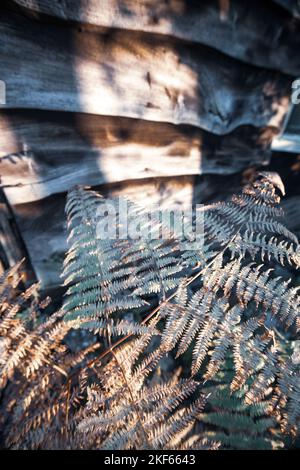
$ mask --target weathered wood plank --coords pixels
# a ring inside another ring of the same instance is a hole
[[[60,276],[64,254],[67,247],[66,217],[64,211],[66,194],[59,194],[49,198],[31,203],[18,205],[13,208],[17,223],[22,229],[22,235],[28,251],[37,276],[41,283],[43,288],[53,288],[58,287],[61,283]],[[156,180],[137,182],[132,181],[126,185],[116,186],[111,189],[107,186],[100,188],[104,194],[124,194],[133,200],[139,200],[143,203],[147,202],[149,204],[158,202],[163,199],[165,203],[172,203],[178,206],[186,202],[191,200],[193,192],[193,177],[168,180]]]
[[[8,265],[5,267],[12,266],[22,259],[24,254],[21,250],[11,226],[11,216],[5,203],[0,202],[0,243],[5,255],[6,260],[1,260],[2,264],[6,264]]]
[[[55,200],[44,200],[36,203],[17,206],[13,208],[16,222],[20,229],[35,273],[43,288],[47,288],[58,287],[61,283],[59,276],[61,272],[63,257],[67,247],[66,240],[66,226],[64,210],[64,205],[65,197],[58,196]]]
[[[32,267],[28,258],[28,254],[23,240],[21,236],[12,211],[1,189],[0,191],[0,273],[24,259],[21,269],[23,281],[31,283],[36,281]]]
[[[274,4],[257,0],[230,0],[227,11],[222,10],[219,0],[177,0],[170,2],[163,2],[159,0],[102,0],[99,5],[99,0],[82,0],[78,2],[63,2],[56,0],[14,0],[16,4],[20,5],[31,11],[52,16],[64,20],[68,20],[108,28],[117,28],[172,36],[181,39],[207,45],[221,51],[230,56],[258,66],[277,69],[295,75],[300,75],[300,55],[294,55],[294,50],[300,50],[300,22],[295,23],[290,17]],[[279,4],[288,4],[296,12],[300,13],[300,8],[297,2],[282,0]],[[293,60],[289,59],[293,55]]]
[[[66,193],[51,196],[40,201],[24,204],[19,204],[13,207],[16,222],[21,229],[23,238],[38,279],[42,282],[42,286],[47,289],[58,287],[61,283],[60,274],[65,250],[67,249],[66,236],[66,220],[64,209]],[[193,200],[199,203],[207,203],[211,201],[223,200],[229,195],[240,190],[242,184],[241,173],[227,177],[216,175],[205,175],[197,178],[191,176],[171,178],[162,178],[125,182],[119,184],[107,185],[97,188],[105,195],[124,195],[128,198],[144,205],[160,204],[164,207],[184,208]],[[285,224],[300,237],[300,221],[299,216],[300,204],[299,195],[289,198],[284,198],[282,203],[286,215]]]
[[[57,288],[61,283],[60,276],[64,254],[67,248],[66,217],[64,210],[66,193],[55,195],[36,202],[16,205],[13,209],[18,226],[21,227],[24,240],[37,276],[41,282],[43,288]],[[125,196],[134,201],[143,205],[158,204],[162,207],[185,208],[196,198],[198,204],[213,199],[217,200],[224,198],[226,194],[230,194],[240,187],[240,175],[234,175],[228,178],[217,175],[207,175],[197,178],[190,176],[171,178],[160,178],[137,181],[133,180],[118,184],[101,186],[97,188],[103,195],[110,196],[116,195]]]
[[[0,53],[2,65],[1,78],[6,82],[7,98],[6,108],[32,108],[137,118],[148,120],[195,125],[217,134],[227,133],[242,125],[253,125],[259,127],[270,125],[279,127],[287,110],[290,93],[291,78],[278,72],[269,71],[244,64],[204,46],[193,46],[180,42],[173,42],[167,37],[120,31],[112,31],[104,33],[81,31],[74,27],[56,24],[44,24],[10,13],[2,15],[0,23]]]
[[[214,135],[190,126],[176,126],[165,123],[159,123],[123,118],[115,118],[81,114],[28,111],[3,111],[0,117],[0,164],[1,184],[11,205],[38,200],[53,194],[64,192],[76,184],[96,185],[135,179],[164,176],[212,174],[228,174],[240,171],[250,165],[260,165],[268,163],[270,155],[270,144],[275,132],[273,128],[259,129],[251,127],[238,128],[229,135],[221,136]]]

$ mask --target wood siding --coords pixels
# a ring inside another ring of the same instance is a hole
[[[37,275],[45,288],[60,283],[58,275],[65,246],[65,219],[63,210],[66,192],[75,184],[98,186],[106,193],[117,192],[125,193],[137,200],[162,201],[177,205],[194,200],[204,201],[217,196],[219,190],[210,175],[214,176],[226,193],[225,175],[235,174],[249,167],[265,165],[269,162],[271,141],[280,131],[288,109],[292,82],[300,73],[300,56],[296,53],[300,45],[300,21],[278,1],[184,1],[84,0],[78,1],[6,0],[1,7],[0,28],[0,79],[6,83],[6,103],[0,106],[0,165],[1,185]],[[228,183],[228,192],[234,188]]]

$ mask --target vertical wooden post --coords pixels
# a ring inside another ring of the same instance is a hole
[[[24,258],[25,260],[23,266],[24,271],[23,276],[24,281],[31,282],[36,280],[36,277],[32,268],[26,248],[20,234],[19,233],[13,215],[2,188],[0,191],[0,272],[2,272],[6,269],[13,266],[18,262]]]

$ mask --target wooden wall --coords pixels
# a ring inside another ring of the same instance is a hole
[[[3,195],[14,218],[15,228],[22,240],[36,274],[45,287],[58,285],[62,256],[65,249],[65,219],[63,209],[67,190],[77,183],[99,186],[104,193],[118,192],[130,194],[133,199],[184,204],[192,200],[204,201],[234,190],[234,185],[226,177],[242,172],[246,168],[268,164],[270,160],[270,144],[274,136],[279,133],[288,108],[292,80],[300,74],[300,21],[297,17],[297,2],[257,0],[198,1],[184,0],[80,0],[76,1],[40,0],[5,0],[0,5],[0,79],[6,83],[6,104],[0,107],[0,172]]]

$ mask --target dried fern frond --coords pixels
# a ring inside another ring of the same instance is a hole
[[[300,402],[299,398],[300,394],[300,369],[298,360],[295,362],[292,357],[282,362],[281,365],[281,373],[279,376],[277,384],[270,408],[270,412],[274,414],[281,426],[282,431],[285,433],[289,433],[294,437],[298,437],[300,433]]]
[[[203,373],[206,379],[213,377],[221,367],[228,350],[233,351],[235,360],[235,373],[231,386],[235,391],[242,387],[253,373],[259,373],[259,379],[255,387],[248,391],[247,399],[249,403],[259,400],[274,386],[281,375],[282,352],[276,349],[276,338],[278,331],[288,331],[293,338],[298,335],[300,297],[298,288],[274,273],[274,263],[299,267],[299,249],[297,238],[277,220],[282,214],[279,192],[284,195],[284,188],[280,176],[262,171],[253,183],[245,187],[241,194],[233,196],[231,200],[202,208],[204,216],[204,244],[198,246],[200,251],[193,257],[191,253],[195,247],[188,239],[177,239],[174,234],[167,240],[153,240],[151,236],[136,240],[119,240],[107,250],[98,249],[93,241],[93,257],[97,252],[105,265],[105,253],[110,253],[117,265],[111,263],[101,282],[108,286],[111,282],[110,271],[123,273],[117,279],[127,280],[120,292],[123,301],[117,299],[121,311],[128,300],[136,296],[141,300],[151,293],[160,294],[158,311],[163,323],[162,346],[166,351],[177,347],[177,356],[185,353],[193,344],[192,365],[192,374]],[[93,213],[97,203],[94,193],[87,194],[75,190],[75,201],[82,204],[91,203]],[[161,230],[160,221],[143,222],[145,231]],[[131,332],[129,325],[119,333],[146,333],[133,324]],[[102,332],[107,326],[107,319],[100,318],[94,325]],[[144,216],[144,211],[132,204],[134,217],[138,218]],[[196,265],[192,263],[198,258],[198,271],[195,275],[185,269]],[[80,296],[76,296],[72,306],[81,313],[88,306],[75,305]],[[75,211],[76,216],[89,213],[90,209],[86,206]],[[100,306],[93,304],[95,315],[102,315]],[[170,289],[176,290],[169,301],[165,295]],[[188,286],[197,278],[197,289]],[[74,203],[71,203],[71,220],[73,220]],[[112,324],[110,330],[117,331]],[[266,263],[272,262],[271,269]]]
[[[126,201],[131,210],[129,218],[138,220],[142,236],[101,238],[98,232],[105,222],[106,200],[93,191],[79,187],[69,193],[66,207],[70,248],[66,256],[63,274],[67,290],[62,309],[46,321],[36,322],[47,303],[38,301],[37,285],[24,292],[17,292],[18,267],[0,280],[0,383],[2,387],[1,412],[1,439],[4,446],[15,448],[161,449],[247,448],[267,448],[281,446],[286,433],[298,436],[300,419],[299,396],[299,359],[292,345],[299,340],[299,289],[292,278],[288,280],[283,267],[291,272],[300,265],[298,240],[279,220],[282,215],[279,192],[284,195],[284,187],[278,175],[263,172],[239,194],[230,200],[197,209],[203,215],[204,231],[199,239],[174,233],[161,237],[153,237],[153,233],[164,233],[165,228],[158,218],[147,219],[147,210]],[[73,354],[66,345],[69,330],[81,327],[105,338],[108,348],[97,355],[99,344],[93,343]],[[171,357],[176,352],[175,362],[183,360],[190,365],[192,378],[182,380],[175,374],[158,380],[155,373],[166,353]],[[116,218],[116,230],[121,229],[122,223],[117,199],[110,199]],[[223,371],[229,354],[233,361],[229,375]]]
[[[43,309],[49,305],[49,298],[38,302],[37,284],[24,291],[20,285],[21,279],[19,272],[19,264],[5,275],[1,281],[0,345],[0,387],[1,395],[0,408],[1,412],[0,429],[0,445],[6,448],[26,449],[47,448],[55,448],[64,445],[68,442],[67,435],[69,426],[68,422],[68,414],[71,419],[77,407],[78,397],[81,393],[80,386],[80,372],[72,379],[75,370],[83,372],[88,358],[100,346],[96,343],[82,349],[77,353],[72,353],[66,346],[65,339],[71,328],[71,324],[62,321],[63,312],[54,313],[49,319],[43,319]]]
[[[190,406],[183,406],[183,402],[196,392],[199,388],[199,384],[192,380],[179,380],[175,377],[168,381],[152,385],[146,379],[149,373],[154,369],[164,352],[158,348],[154,353],[145,356],[140,365],[135,365],[138,355],[145,346],[145,339],[137,339],[117,350],[114,354],[113,359],[103,371],[101,383],[101,389],[90,388],[90,398],[78,427],[79,431],[84,437],[85,447],[95,447],[96,442],[103,449],[181,449],[194,448],[214,448],[218,445],[212,440],[204,439],[201,434],[192,434],[198,415],[203,409],[205,402],[204,396],[198,396]]]
[[[269,172],[261,172],[256,180],[244,188],[242,194],[233,196],[229,202],[222,202],[209,206],[206,215],[205,229],[209,239],[215,240],[221,246],[225,246],[229,243],[228,247],[232,252],[232,256],[239,255],[244,257],[247,252],[253,257],[259,255],[263,261],[266,255],[269,259],[273,257],[282,264],[286,262],[296,267],[300,267],[300,254],[297,237],[286,228],[278,219],[283,218],[283,210],[279,207],[280,197],[277,192],[284,194],[284,186],[278,174]],[[285,237],[289,242],[279,239]]]
[[[214,224],[209,228],[207,236],[221,246],[221,251],[202,270],[197,278],[201,285],[194,291],[183,282],[169,303],[161,307],[161,314],[165,322],[162,338],[162,343],[165,348],[171,350],[177,346],[177,356],[184,353],[193,345],[191,374],[202,373],[206,380],[213,378],[223,365],[226,355],[230,351],[234,352],[235,366],[235,374],[232,379],[231,390],[236,391],[242,388],[253,373],[258,374],[256,384],[250,387],[245,397],[248,404],[256,403],[269,393],[271,388],[274,394],[277,381],[285,383],[286,377],[282,379],[283,352],[279,346],[280,340],[277,334],[287,334],[290,339],[297,339],[299,335],[299,318],[300,302],[299,287],[293,286],[290,280],[283,279],[275,274],[274,261],[282,264],[286,261],[294,267],[298,266],[299,245],[294,244],[297,240],[282,226],[276,225],[272,218],[280,213],[276,188],[284,189],[278,179],[264,172],[253,187],[246,188],[241,196],[235,196],[231,202],[213,206],[212,213],[217,227],[221,227],[221,231],[216,231]],[[267,239],[266,235],[250,231],[250,226],[254,227],[258,220],[262,222],[264,227],[272,228],[277,227],[281,234],[288,236],[292,243],[281,240],[278,244],[274,237]],[[210,207],[206,221],[211,222]],[[272,269],[267,266],[266,261],[272,261]],[[299,409],[295,414],[299,420]],[[259,264],[261,258],[266,264]],[[220,226],[220,216],[224,220]],[[295,387],[294,381],[290,388]]]

